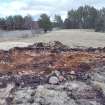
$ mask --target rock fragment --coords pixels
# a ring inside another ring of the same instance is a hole
[[[49,83],[54,85],[59,83],[59,79],[55,76],[51,76],[49,79]]]

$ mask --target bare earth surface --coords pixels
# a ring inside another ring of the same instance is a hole
[[[27,38],[10,38],[6,37],[6,38],[4,37],[0,38],[0,49],[7,49],[12,47],[19,46],[20,48],[20,46],[24,47],[22,46],[28,46],[26,45],[32,44],[36,42],[45,42],[54,41],[56,40],[62,42],[64,44],[69,46],[70,47],[105,47],[105,33],[94,32],[91,30],[84,30],[73,29],[69,30],[62,30],[50,32],[46,34],[37,35],[32,35],[34,36],[33,38],[31,34],[31,37],[28,36]],[[15,31],[14,34],[15,36]],[[1,32],[0,34],[2,34]],[[24,36],[23,34],[22,36]]]
[[[9,50],[8,51],[0,50],[0,105],[105,105],[105,47],[103,48],[88,48],[84,49],[76,48],[70,48],[67,46],[58,41],[53,41],[55,42],[45,43],[41,43],[43,42],[36,43],[27,47],[19,48],[21,47],[16,47]]]
[[[55,31],[40,35],[35,37],[35,35],[29,37],[23,38],[24,34],[20,37],[0,37],[0,49],[6,49],[4,50],[0,50],[0,105],[105,105],[105,44],[105,37],[104,33],[96,33],[89,30],[62,30],[58,31]],[[92,48],[94,47],[101,47],[99,48]],[[59,41],[53,41],[57,39]],[[74,46],[75,48],[69,48]],[[77,47],[82,47],[78,49]]]

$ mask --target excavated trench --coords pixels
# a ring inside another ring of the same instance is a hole
[[[56,71],[63,72],[66,74],[72,74],[72,72],[78,75],[80,71],[80,73],[84,73],[92,71],[96,68],[97,65],[105,65],[105,48],[87,48],[89,49],[70,48],[57,41],[53,41],[55,42],[44,43],[38,42],[40,43],[36,43],[27,47],[19,48],[20,47],[13,48],[8,51],[1,50],[0,53],[0,72],[1,76],[4,75],[16,75],[20,76],[33,75],[37,77],[48,77],[52,72]]]
[[[105,105],[105,48],[88,48],[84,49],[80,48],[70,48],[57,41],[53,41],[55,42],[43,43],[39,42],[34,44],[27,47],[21,47],[23,48],[16,47],[9,50],[8,51],[0,50],[0,105],[27,105],[25,104],[30,105],[63,105]],[[54,85],[49,85],[52,84]]]
[[[0,73],[8,73],[25,74],[32,74],[30,73],[37,75],[41,73],[43,75],[51,73],[54,70],[63,70],[69,72],[73,70],[73,71],[77,71],[82,68],[85,71],[89,70],[90,67],[90,69],[94,68],[95,65],[93,64],[97,63],[102,62],[104,63],[105,59],[105,48],[97,48],[79,49],[77,48],[71,49],[59,42],[56,41],[52,43],[37,43],[33,45],[27,47],[21,48],[16,47],[16,48],[11,49],[8,51],[1,50],[0,53]],[[84,67],[81,67],[82,66]]]

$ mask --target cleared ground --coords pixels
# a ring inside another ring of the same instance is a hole
[[[30,36],[32,37],[16,38],[11,38],[5,37],[7,38],[1,38],[0,41],[0,49],[6,49],[17,46],[27,46],[29,44],[41,41],[42,42],[56,41],[61,41],[62,43],[67,45],[71,47],[105,47],[105,33],[95,32],[91,30],[83,30],[74,29],[70,30],[62,30],[50,32],[46,34],[36,35],[33,36],[35,37]]]

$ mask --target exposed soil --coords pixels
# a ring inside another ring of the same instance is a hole
[[[52,43],[37,43],[33,45],[27,47],[21,48],[16,47],[16,48],[11,49],[8,51],[1,50],[0,53],[0,72],[3,73],[7,72],[18,73],[22,74],[21,73],[25,74],[30,73],[34,73],[35,75],[42,74],[48,74],[52,72],[54,70],[65,70],[68,72],[73,70],[75,71],[79,70],[79,66],[81,65],[85,66],[83,68],[85,71],[89,69],[86,69],[87,65],[90,66],[90,69],[94,68],[95,65],[93,64],[100,62],[105,62],[105,48],[101,48],[93,49],[95,48],[81,49],[76,49],[78,48],[71,49],[59,42],[56,41]]]
[[[7,51],[1,50],[0,53],[0,105],[105,105],[105,48],[92,48],[84,49],[74,48],[70,48],[57,41],[53,41],[55,42],[45,43],[36,43],[27,47],[20,48],[18,47],[13,48]]]

